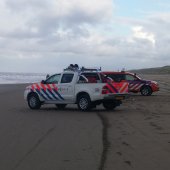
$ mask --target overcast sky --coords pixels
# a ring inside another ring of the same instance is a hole
[[[52,73],[60,71],[70,63],[76,63],[82,66],[101,66],[105,70],[110,70],[143,68],[170,65],[170,0],[0,0],[0,72],[35,72]]]

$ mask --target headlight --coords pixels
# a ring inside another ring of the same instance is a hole
[[[25,90],[30,90],[31,88],[31,86],[27,86]]]
[[[159,84],[155,81],[152,81],[152,83],[157,85]]]

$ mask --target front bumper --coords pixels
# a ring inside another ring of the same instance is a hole
[[[28,90],[27,88],[24,92],[24,99],[27,100],[27,97],[30,92],[29,88]]]
[[[160,90],[159,85],[155,84],[152,84],[151,87],[153,92],[159,91]]]

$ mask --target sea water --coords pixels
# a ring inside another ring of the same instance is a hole
[[[40,81],[45,79],[46,75],[45,74],[35,73],[12,73],[4,72],[0,72],[0,84],[16,84],[29,83],[40,82]]]

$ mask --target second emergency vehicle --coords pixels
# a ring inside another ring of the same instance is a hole
[[[110,72],[104,72],[102,73],[109,77],[113,79],[116,82],[127,81],[129,84],[129,91],[134,93],[138,93],[139,91],[142,95],[146,96],[150,96],[153,92],[159,91],[159,86],[157,82],[155,81],[149,80],[145,80],[141,78],[135,74],[128,72],[123,71],[119,72],[114,72],[108,71]]]

